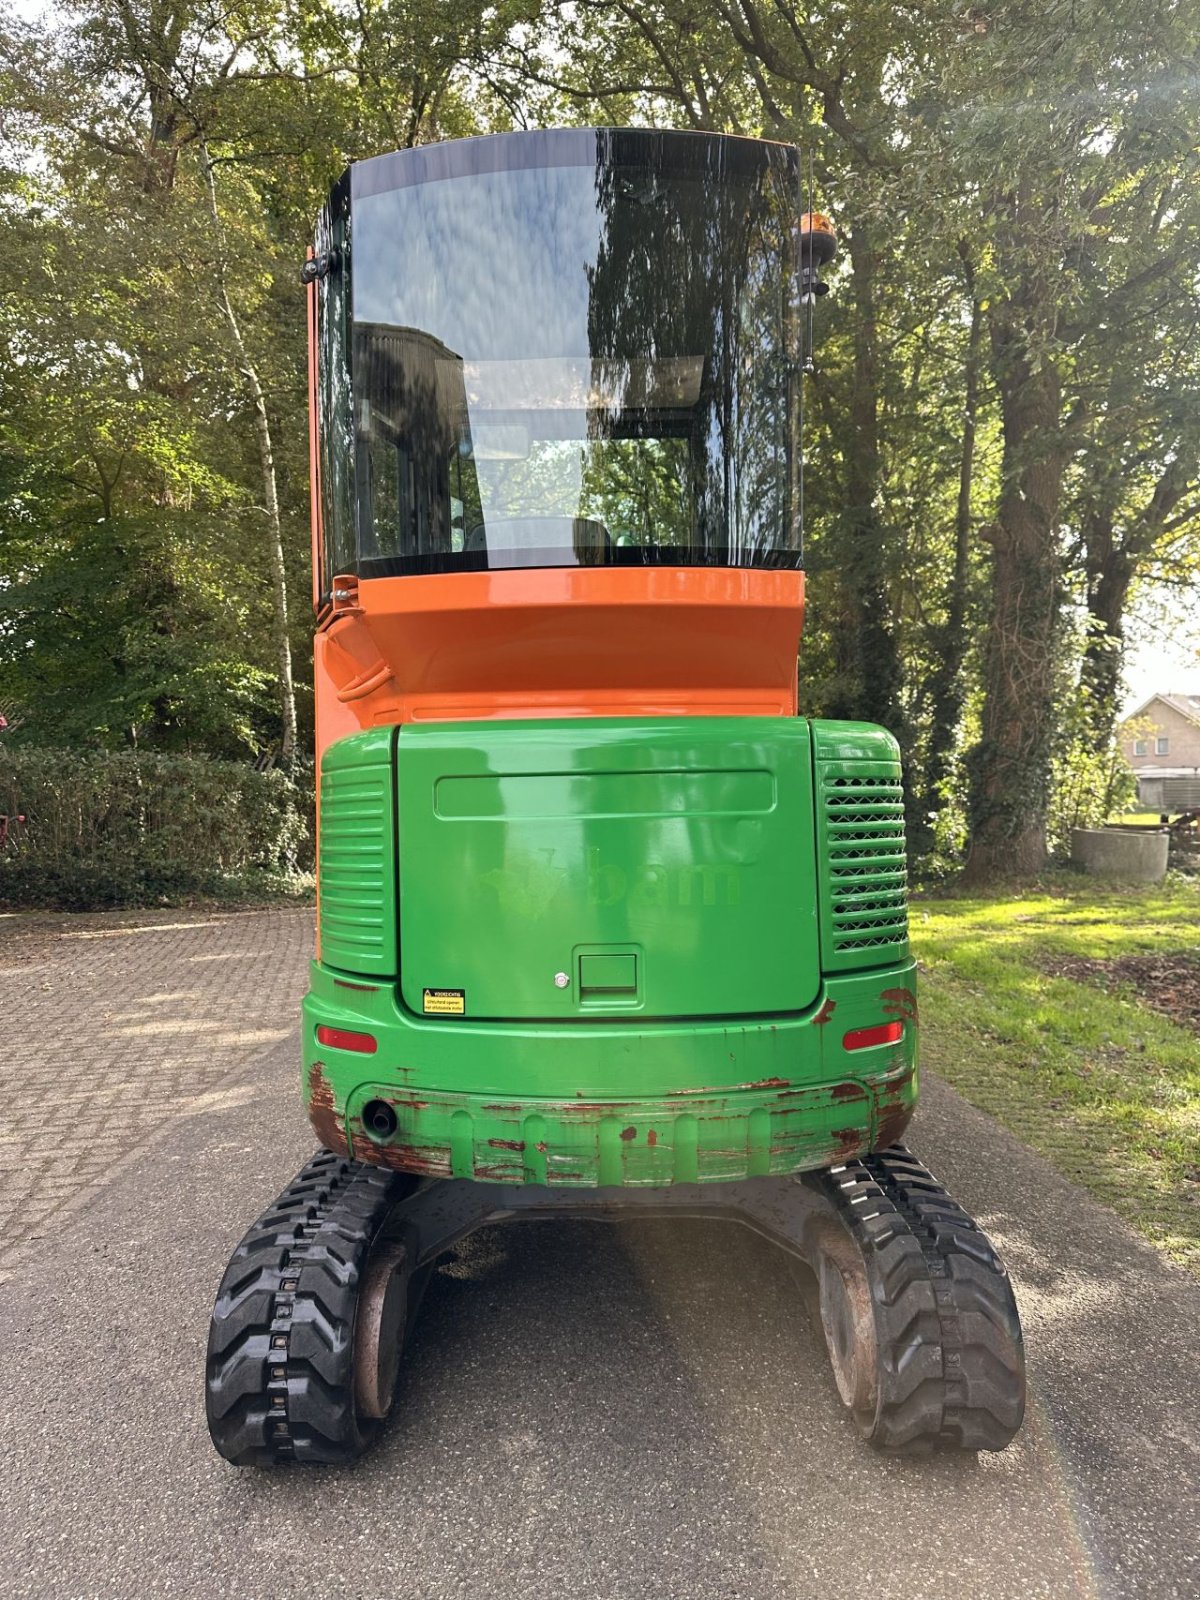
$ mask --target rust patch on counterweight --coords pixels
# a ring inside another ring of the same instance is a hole
[[[333,1153],[346,1158],[351,1153],[342,1122],[337,1112],[333,1089],[325,1077],[322,1061],[314,1061],[309,1068],[307,1087],[307,1110],[310,1122],[321,1145]]]
[[[863,1100],[867,1098],[866,1091],[858,1084],[851,1082],[843,1082],[834,1086],[830,1093],[831,1099],[839,1102],[851,1100]]]
[[[880,993],[885,1015],[894,1019],[919,1025],[918,1003],[914,990],[904,987],[886,989]]]
[[[877,1129],[874,1142],[875,1148],[881,1149],[895,1143],[902,1137],[915,1111],[915,1100],[911,1092],[914,1076],[914,1071],[910,1064],[908,1070],[887,1085],[877,1104]]]
[[[525,1150],[525,1141],[490,1138],[487,1142],[490,1147],[514,1151],[519,1153]]]
[[[883,1149],[899,1141],[911,1120],[915,1107],[910,1104],[905,1105],[890,1105],[881,1110],[875,1144],[876,1149]]]
[[[367,1138],[356,1138],[353,1145],[352,1158],[371,1164],[423,1176],[451,1177],[449,1151],[437,1146],[397,1145],[379,1144]]]
[[[835,1010],[837,1002],[831,998],[827,998],[813,1020],[813,1026],[824,1026],[830,1021]]]

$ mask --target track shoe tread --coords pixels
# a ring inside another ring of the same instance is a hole
[[[360,1454],[379,1424],[356,1413],[353,1380],[354,1333],[358,1294],[370,1249],[384,1220],[412,1180],[323,1153],[314,1157],[250,1228],[234,1252],[217,1293],[209,1339],[206,1392],[209,1429],[219,1453],[237,1466],[293,1461],[344,1463]]]
[[[1011,1283],[996,1250],[975,1223],[925,1167],[903,1146],[896,1146],[805,1179],[823,1192],[858,1246],[875,1315],[877,1395],[873,1416],[855,1415],[860,1432],[881,1449],[916,1452],[947,1445],[972,1450],[1003,1450],[1019,1429],[1025,1408],[1025,1373],[1021,1330]]]

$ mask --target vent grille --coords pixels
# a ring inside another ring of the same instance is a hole
[[[392,780],[390,767],[370,762],[358,767],[331,762],[322,771],[318,876],[321,958],[326,964],[356,973],[391,976],[396,969]],[[356,752],[338,750],[342,762]]]
[[[907,882],[903,792],[901,778],[890,765],[879,764],[875,771],[839,772],[829,763],[819,764],[824,871],[827,890],[825,909],[827,967],[871,967],[907,953]]]

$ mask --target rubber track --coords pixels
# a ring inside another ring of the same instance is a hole
[[[379,1424],[355,1416],[352,1377],[355,1309],[362,1272],[378,1229],[411,1180],[322,1151],[315,1154],[243,1238],[231,1258],[216,1296],[208,1348],[206,1395],[209,1429],[219,1454],[237,1465],[262,1465],[291,1461],[346,1462],[359,1455]]]
[[[829,1199],[861,1250],[871,1290],[879,1350],[879,1390],[874,1419],[855,1418],[862,1433],[881,1449],[915,1452],[938,1446],[995,1451],[1005,1448],[1019,1429],[1024,1415],[1026,1390],[1022,1334],[1011,1283],[999,1255],[976,1223],[902,1144],[805,1179]]]

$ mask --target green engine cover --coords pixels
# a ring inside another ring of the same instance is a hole
[[[496,1020],[651,1019],[797,1013],[813,1004],[820,984],[812,763],[809,723],[795,718],[574,719],[404,726],[395,736],[399,862],[399,963],[403,1004],[413,1013]]]
[[[907,930],[900,754],[887,732],[860,724],[741,717],[508,721],[377,728],[331,745],[322,763],[319,885],[321,949],[303,1011],[305,1098],[315,1131],[329,1150],[418,1174],[520,1183],[592,1185],[723,1181],[835,1164],[898,1139],[915,1105],[918,1016]]]

